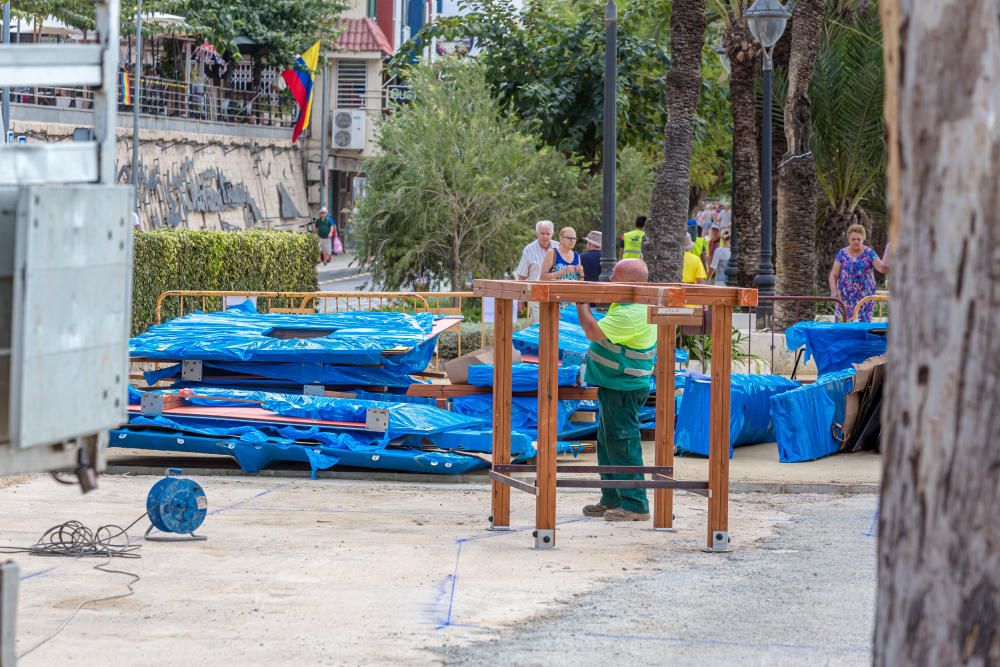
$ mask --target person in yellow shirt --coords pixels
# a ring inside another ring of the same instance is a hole
[[[687,234],[683,259],[682,282],[690,284],[703,284],[707,278],[707,273],[701,258],[695,255],[690,252],[695,245],[689,234]]]

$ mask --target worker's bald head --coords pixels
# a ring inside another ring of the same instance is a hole
[[[616,282],[648,282],[649,275],[647,265],[641,259],[633,258],[620,260],[615,266],[612,276],[612,280]]]

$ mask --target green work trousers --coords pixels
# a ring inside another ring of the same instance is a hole
[[[643,466],[639,419],[639,412],[649,394],[649,389],[622,391],[598,387],[598,398],[600,406],[597,440],[598,465],[625,466]],[[631,512],[648,513],[649,509],[646,490],[641,488],[629,489],[602,489],[601,504],[608,508],[622,508]],[[640,480],[645,477],[641,474],[602,474],[601,478],[605,480]]]

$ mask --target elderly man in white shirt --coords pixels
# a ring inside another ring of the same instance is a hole
[[[552,247],[552,238],[554,231],[554,224],[548,220],[542,220],[536,223],[536,240],[525,246],[519,263],[515,271],[516,276],[518,280],[527,280],[536,281],[540,279],[541,267],[545,256]],[[535,302],[529,302],[528,307],[530,324],[539,323],[539,304]]]

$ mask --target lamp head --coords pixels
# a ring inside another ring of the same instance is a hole
[[[767,50],[772,49],[781,37],[792,14],[790,2],[786,4],[779,0],[757,0],[744,13],[749,29],[756,40]]]

